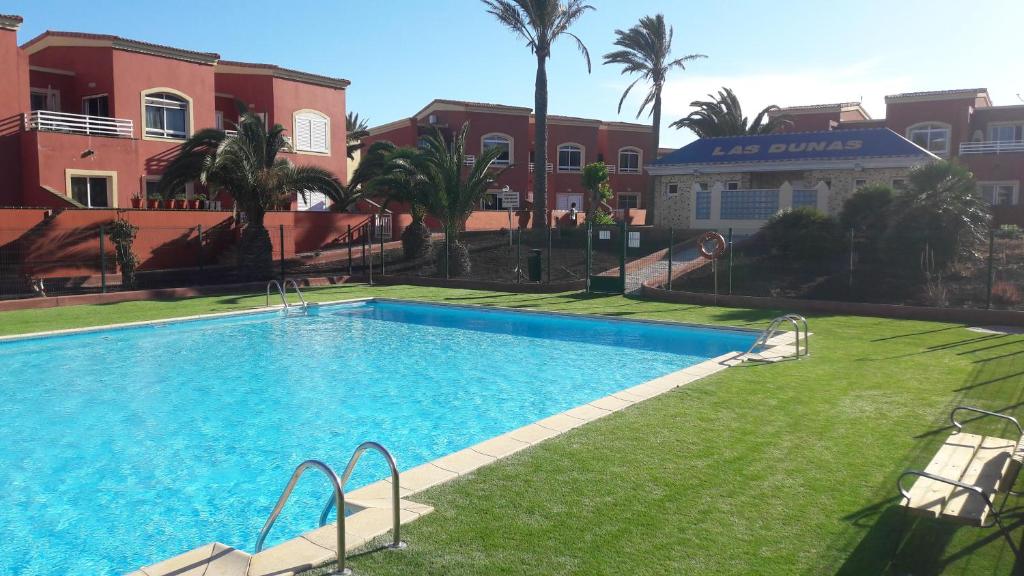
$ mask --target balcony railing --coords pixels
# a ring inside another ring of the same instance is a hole
[[[476,160],[475,155],[466,155],[464,159],[464,165],[468,166],[472,166],[475,164]]]
[[[981,154],[1017,152],[1024,152],[1024,140],[1019,141],[990,141],[963,143],[960,146],[959,151],[961,155],[972,154]]]
[[[546,166],[546,172],[548,173],[552,173],[553,171],[553,164],[551,163],[547,163]],[[531,162],[530,164],[529,162],[529,170],[531,173],[534,172],[535,168],[535,163]]]
[[[40,110],[25,114],[25,130],[32,130],[96,136],[103,136],[127,138],[134,138],[133,123],[130,119],[114,118]]]

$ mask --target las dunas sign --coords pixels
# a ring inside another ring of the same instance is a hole
[[[769,154],[796,153],[807,153],[829,151],[854,151],[863,148],[863,141],[855,139],[849,140],[825,140],[813,142],[777,143],[769,145],[766,151]],[[711,155],[716,156],[756,155],[762,153],[763,146],[759,144],[750,144],[748,145],[737,145],[729,147],[716,146]]]

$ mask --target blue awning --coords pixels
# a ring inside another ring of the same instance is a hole
[[[708,138],[697,140],[657,160],[653,166],[686,165],[717,165],[742,163],[804,161],[853,160],[860,158],[904,158],[920,160],[931,160],[938,157],[887,128],[862,129]]]

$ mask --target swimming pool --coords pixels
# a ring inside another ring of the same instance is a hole
[[[275,311],[0,342],[0,439],[0,572],[16,574],[120,574],[216,540],[249,552],[262,524],[296,464],[316,457],[341,470],[358,442],[377,439],[391,450],[404,470],[545,417],[734,350],[744,350],[754,341],[754,333],[648,323],[391,301],[368,301],[310,308],[310,314],[285,316]],[[268,546],[315,527],[320,507],[329,490],[323,477],[306,475],[268,538]],[[378,456],[367,454],[347,488],[356,488],[386,475]]]

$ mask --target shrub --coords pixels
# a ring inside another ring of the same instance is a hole
[[[409,260],[414,260],[423,257],[428,253],[430,245],[431,233],[422,220],[413,222],[402,231],[401,238],[404,259]]]
[[[111,223],[107,229],[107,234],[115,248],[115,257],[122,275],[122,286],[126,289],[133,289],[136,284],[136,269],[139,261],[133,251],[133,243],[139,228],[120,218]]]
[[[1019,288],[1014,284],[1009,282],[1001,281],[994,284],[992,288],[992,302],[998,306],[1010,308],[1020,305],[1024,299]]]
[[[612,215],[602,210],[598,210],[594,212],[592,219],[593,224],[598,225],[611,225],[616,223],[616,222]]]
[[[819,268],[827,265],[842,249],[842,236],[837,220],[813,208],[803,207],[780,213],[772,217],[758,233],[772,255],[799,265]]]
[[[894,195],[892,188],[884,185],[871,185],[858,190],[845,201],[839,215],[839,223],[844,234],[853,229],[858,245],[858,250],[864,258],[872,259],[878,253],[882,240],[892,220],[891,211]]]

